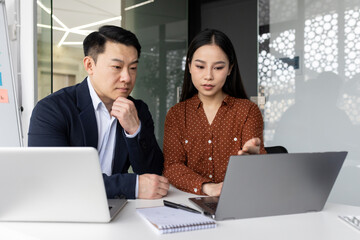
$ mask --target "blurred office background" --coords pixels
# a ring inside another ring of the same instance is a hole
[[[82,41],[87,34],[105,24],[114,24],[131,30],[139,37],[142,49],[136,86],[132,94],[136,98],[141,98],[148,104],[155,123],[155,133],[160,146],[162,145],[164,119],[169,108],[177,102],[181,89],[187,45],[198,31],[207,27],[220,29],[230,36],[235,46],[245,87],[252,100],[257,103],[262,111],[264,120],[264,138],[266,146],[279,145],[285,146],[289,152],[334,151],[345,150],[349,153],[330,197],[330,201],[351,204],[360,206],[360,143],[359,139],[360,127],[360,1],[356,0],[137,0],[32,0],[6,0],[13,59],[16,73],[19,105],[23,107],[22,118],[25,146],[28,124],[32,108],[37,101],[60,88],[81,82],[86,75],[82,63]]]

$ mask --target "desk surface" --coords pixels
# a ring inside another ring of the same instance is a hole
[[[320,212],[268,217],[223,221],[219,221],[218,225],[215,229],[211,229],[160,235],[155,232],[148,223],[135,212],[135,209],[141,207],[162,206],[162,199],[157,200],[130,200],[125,207],[113,221],[107,224],[83,223],[33,223],[11,222],[0,222],[0,239],[13,240],[48,240],[52,239],[67,240],[77,239],[95,240],[144,239],[216,239],[245,239],[250,240],[262,239],[284,239],[301,240],[305,239],[328,240],[337,240],[341,239],[352,240],[360,240],[360,231],[356,229],[339,219],[337,215],[356,215],[360,216],[360,207],[356,207],[336,204],[326,204],[324,210]],[[189,205],[195,208],[187,199],[194,195],[182,192],[172,187],[168,195],[165,199]]]

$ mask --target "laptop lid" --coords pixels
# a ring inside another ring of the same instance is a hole
[[[229,162],[221,194],[219,198],[214,218],[218,220],[258,217],[319,211],[323,209],[332,188],[348,152],[325,152],[323,153],[303,153],[273,154],[238,156],[231,156]],[[194,198],[192,201],[199,205],[199,198]]]
[[[13,148],[0,148],[0,221],[28,221],[73,222],[109,222],[111,219],[109,208],[110,208],[114,215],[126,204],[126,199],[119,199],[113,201],[114,206],[109,207],[106,195],[102,174],[96,149],[84,147],[35,147],[27,148],[15,147]]]

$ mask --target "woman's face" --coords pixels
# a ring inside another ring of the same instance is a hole
[[[216,45],[212,44],[210,45],[205,45],[199,48],[194,52],[192,60],[189,64],[189,69],[193,83],[198,92],[200,99],[205,98],[212,98],[223,95],[222,87],[225,83],[227,77],[231,72],[231,67],[227,56],[221,48]]]

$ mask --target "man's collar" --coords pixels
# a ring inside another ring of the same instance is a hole
[[[94,109],[95,110],[97,110],[100,104],[103,103],[95,91],[91,83],[89,76],[88,75],[87,80],[88,86],[90,95]]]

